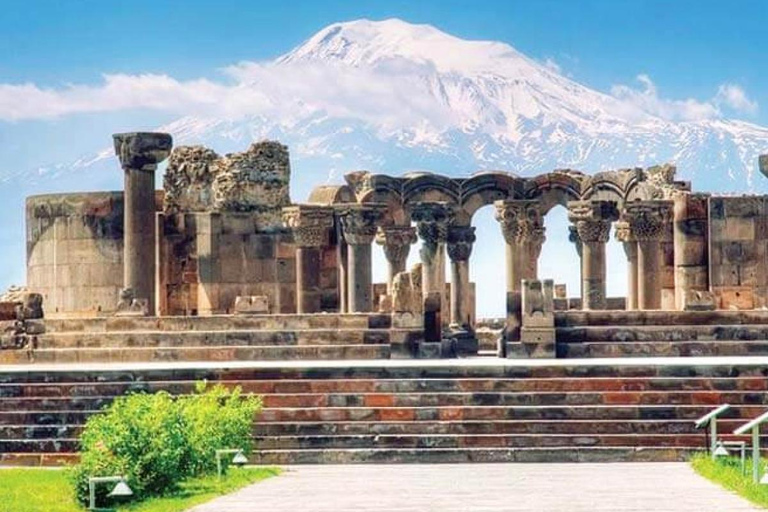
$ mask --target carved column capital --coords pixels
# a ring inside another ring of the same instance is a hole
[[[667,236],[673,212],[673,202],[664,200],[651,200],[647,201],[637,201],[626,203],[622,217],[628,224],[634,237],[638,241],[659,241]]]
[[[327,206],[311,205],[296,205],[283,208],[283,219],[284,225],[292,230],[295,243],[301,247],[322,247],[328,243],[328,233],[333,224],[333,209]]]
[[[467,261],[471,254],[474,242],[476,242],[475,227],[467,226],[452,226],[448,228],[447,241],[447,251],[449,256],[452,261]]]
[[[618,219],[619,215],[616,201],[595,200],[590,201],[573,201],[568,203],[568,214],[569,220],[575,225],[580,241],[587,244],[598,243],[607,243],[609,236],[611,223]]]
[[[436,247],[440,243],[444,243],[447,239],[448,227],[453,221],[454,213],[454,209],[452,205],[446,202],[419,202],[413,206],[411,214],[412,220],[416,222],[418,235],[426,246]]]
[[[545,239],[545,230],[538,200],[501,200],[495,202],[495,218],[500,224],[505,241],[510,245],[529,243],[540,249]]]
[[[384,250],[385,256],[390,263],[400,263],[406,259],[410,250],[410,246],[417,241],[416,228],[409,226],[381,226],[377,232],[375,239],[376,243],[382,246]]]
[[[349,204],[337,205],[335,209],[341,225],[344,238],[349,245],[366,245],[372,243],[386,207],[385,205],[377,203],[367,203],[365,204]]]
[[[615,236],[616,240],[624,243],[628,243],[636,241],[632,231],[630,223],[625,220],[620,220],[615,223]]]
[[[113,135],[114,146],[115,152],[119,159],[121,166],[124,170],[135,170],[154,171],[159,163],[166,159],[169,155],[173,144],[171,135],[166,133],[150,132],[135,132],[133,133],[122,133]]]

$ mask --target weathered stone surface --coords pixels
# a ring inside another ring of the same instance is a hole
[[[684,296],[684,302],[683,309],[687,311],[708,311],[715,310],[717,306],[717,302],[714,294],[706,290],[699,290],[689,289]]]
[[[267,314],[270,312],[268,296],[239,296],[235,299],[234,308],[235,314]]]
[[[164,212],[169,213],[192,212],[209,212],[214,209],[213,182],[220,170],[220,156],[212,150],[201,146],[179,146],[172,151],[164,177]]]

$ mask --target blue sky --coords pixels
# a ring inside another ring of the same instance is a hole
[[[640,72],[650,76],[667,97],[707,98],[724,81],[739,83],[758,104],[768,104],[768,68],[763,64],[768,46],[765,29],[768,18],[768,2],[752,0],[729,2],[706,0],[657,1],[549,0],[493,2],[461,1],[294,1],[290,2],[133,0],[129,2],[82,0],[69,2],[3,0],[0,21],[0,83],[33,82],[42,86],[98,81],[102,73],[167,73],[181,80],[215,73],[215,69],[240,61],[268,59],[283,53],[330,23],[364,17],[376,19],[396,16],[412,22],[428,23],[463,38],[507,41],[525,54],[541,59],[551,58],[577,80],[600,90],[608,90],[613,84],[631,82]],[[762,111],[754,120],[768,122],[768,113]]]

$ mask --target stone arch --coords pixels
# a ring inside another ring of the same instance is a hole
[[[542,215],[544,215],[557,205],[566,206],[568,201],[573,201],[581,199],[583,185],[588,177],[581,172],[568,170],[557,170],[550,173],[540,175],[527,181],[523,197],[526,199],[535,199],[539,201]]]
[[[311,204],[330,205],[342,203],[352,203],[357,201],[354,193],[350,187],[346,185],[322,185],[314,188],[310,194],[307,202]]]
[[[439,201],[446,202],[455,206],[458,206],[460,202],[460,180],[456,180],[445,176],[429,173],[413,173],[405,176],[405,180],[403,184],[403,197],[404,203],[407,207],[417,202],[426,201]]]
[[[475,174],[461,183],[461,206],[458,221],[465,225],[469,225],[474,214],[482,207],[493,204],[497,200],[511,199],[519,196],[525,180],[513,174],[499,171],[489,171]]]

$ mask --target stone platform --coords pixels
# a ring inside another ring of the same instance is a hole
[[[103,317],[44,320],[46,333],[36,336],[32,345],[23,349],[0,351],[0,364],[53,363],[184,361],[228,361],[322,359],[388,359],[395,353],[412,354],[422,330],[393,328],[391,315],[369,314],[333,314],[287,315],[224,315],[201,317]]]
[[[561,358],[705,356],[729,356],[768,355],[768,310],[734,311],[578,311],[556,312],[555,317],[557,356]]]
[[[393,462],[481,462],[660,461],[680,460],[705,446],[705,433],[693,429],[693,421],[716,405],[728,402],[735,407],[720,424],[725,433],[768,409],[768,357],[710,357],[516,361],[487,358],[456,360],[401,360],[295,361],[47,365],[39,364],[0,366],[0,455],[3,464],[55,464],[76,458],[78,434],[86,418],[124,392],[165,390],[177,394],[189,393],[199,379],[242,386],[245,392],[263,395],[265,409],[254,425],[253,435],[258,447],[251,462],[271,464]]]

